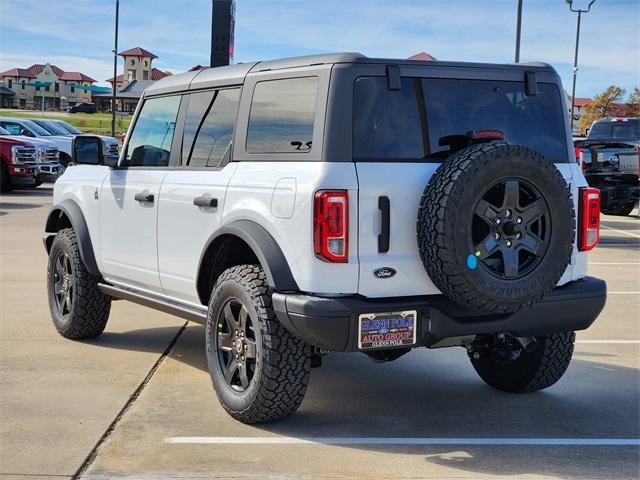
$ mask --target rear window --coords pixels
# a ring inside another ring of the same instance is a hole
[[[251,153],[270,153],[307,152],[311,150],[313,133],[318,81],[316,77],[299,78],[264,81],[256,84],[251,106],[246,145],[246,152]]]
[[[411,161],[432,160],[436,161],[449,155],[450,147],[441,143],[444,138],[453,135],[463,135],[472,130],[502,130],[506,141],[526,145],[537,150],[554,162],[564,162],[568,161],[561,95],[555,84],[538,83],[538,95],[528,97],[524,92],[524,82],[491,81],[458,79],[402,78],[400,90],[388,90],[386,77],[362,77],[356,80],[354,88],[354,140],[353,155],[356,160]]]
[[[590,139],[620,139],[636,141],[636,142],[640,141],[640,120],[630,119],[631,120],[606,121],[598,122],[594,124],[589,132],[588,137]]]

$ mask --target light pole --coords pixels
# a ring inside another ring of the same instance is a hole
[[[519,63],[520,59],[520,46],[521,34],[522,12],[523,0],[517,0],[517,5],[516,28],[516,34],[515,57],[515,63]]]
[[[573,8],[573,0],[565,0],[569,7],[572,12],[578,13],[574,59],[573,74],[573,79],[571,101],[571,108],[570,112],[571,120],[571,129],[573,133],[574,119],[575,93],[576,87],[576,81],[578,66],[577,67],[578,59],[578,53],[580,32],[581,18],[581,13],[588,13],[591,7],[595,2],[597,0],[591,0],[588,4],[586,10]]]
[[[118,39],[118,34],[119,12],[119,0],[116,0],[115,23],[115,34],[113,54],[114,58],[113,72],[112,95],[112,109],[111,132],[113,137],[115,137],[116,119],[116,101],[117,79],[116,81],[117,73],[117,67]]]

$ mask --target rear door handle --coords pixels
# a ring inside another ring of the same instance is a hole
[[[390,241],[390,203],[389,198],[385,196],[380,196],[378,203],[378,207],[381,212],[381,232],[378,236],[378,253],[386,253],[389,251]]]
[[[204,207],[217,208],[218,204],[218,202],[217,198],[213,198],[209,196],[203,196],[205,195],[194,198],[193,203],[196,206],[200,207]]]
[[[134,197],[136,201],[144,203],[153,203],[154,201],[154,194],[147,192],[142,192],[135,194],[135,196]]]

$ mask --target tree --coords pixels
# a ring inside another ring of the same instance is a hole
[[[162,72],[166,75],[164,76],[172,76],[173,74],[174,73],[169,70],[165,70]]]
[[[625,93],[625,90],[615,85],[612,85],[603,92],[595,96],[593,100],[582,108],[580,119],[580,130],[583,132],[590,127],[593,121],[615,114]]]
[[[635,87],[634,91],[630,95],[625,104],[624,115],[630,117],[640,117],[640,88]]]

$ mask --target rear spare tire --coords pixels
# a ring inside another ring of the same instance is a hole
[[[455,153],[441,165],[431,179],[422,196],[417,221],[418,246],[423,264],[434,284],[450,299],[469,308],[500,312],[512,312],[537,301],[555,287],[570,261],[575,235],[575,216],[569,188],[556,166],[531,148],[502,142],[495,142],[472,146]]]

